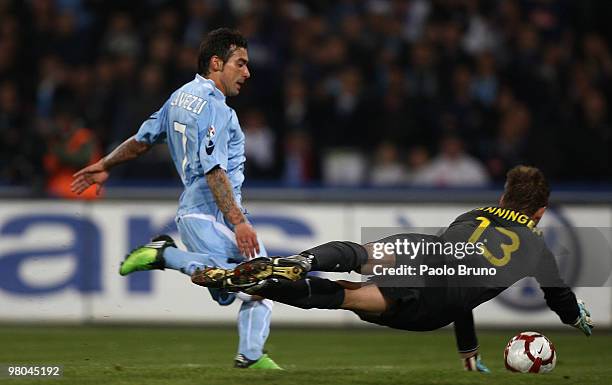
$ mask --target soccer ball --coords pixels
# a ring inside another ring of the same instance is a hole
[[[514,336],[508,343],[504,351],[505,368],[513,372],[530,373],[544,373],[551,372],[555,367],[557,356],[554,346],[549,339],[540,333],[527,331]]]

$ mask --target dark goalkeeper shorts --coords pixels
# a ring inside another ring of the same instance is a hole
[[[378,287],[384,297],[392,302],[390,309],[382,313],[378,313],[354,312],[364,321],[373,323],[397,329],[416,331],[429,331],[437,329],[449,324],[454,321],[455,312],[449,310],[452,309],[445,304],[445,288],[421,288],[399,287]]]

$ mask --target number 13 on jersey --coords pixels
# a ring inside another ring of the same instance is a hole
[[[502,227],[495,226],[496,230],[510,239],[511,243],[507,244],[501,242],[500,247],[503,252],[503,257],[497,257],[492,254],[486,246],[484,246],[484,256],[492,265],[500,267],[509,263],[512,253],[518,249],[520,245],[520,241],[519,237],[515,232]],[[483,233],[491,223],[489,219],[483,216],[475,218],[480,221],[479,225],[469,238],[468,242],[472,243],[476,243]]]

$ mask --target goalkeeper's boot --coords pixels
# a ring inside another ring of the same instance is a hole
[[[208,267],[203,269],[197,269],[191,276],[192,283],[212,289],[217,290],[222,289],[229,292],[241,291],[257,283],[257,281],[248,276],[242,276],[236,273],[235,269],[227,269],[216,267]]]
[[[261,257],[240,264],[234,269],[237,275],[249,277],[252,281],[259,281],[271,278],[280,278],[295,281],[305,278],[306,274],[310,271],[313,257],[307,254],[300,254],[286,257]]]
[[[279,370],[283,369],[271,359],[267,354],[263,354],[258,360],[250,360],[243,355],[242,354],[238,354],[235,359],[234,364],[234,368],[249,369],[260,369]]]
[[[270,278],[281,278],[295,281],[304,278],[307,272],[310,271],[312,258],[308,255],[295,255],[288,257],[261,257],[241,263],[232,270],[212,267],[201,270],[197,270],[192,276],[192,282],[201,286],[216,288],[223,288],[233,291],[245,290],[263,280]]]
[[[120,267],[119,273],[123,276],[127,275],[135,271],[142,271],[158,269],[164,270],[165,262],[163,256],[164,249],[168,247],[177,247],[174,241],[169,235],[161,235],[152,239],[150,243],[132,250],[125,258]]]

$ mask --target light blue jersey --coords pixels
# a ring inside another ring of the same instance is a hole
[[[239,124],[236,113],[226,103],[224,94],[216,87],[213,81],[196,74],[196,78],[175,91],[161,108],[143,123],[135,137],[137,141],[152,144],[167,142],[175,166],[186,189],[179,200],[178,216],[195,212],[211,214],[215,212],[216,204],[205,178],[205,174],[217,166],[226,171],[233,188],[236,202],[241,205],[241,186],[244,180],[244,135]]]

